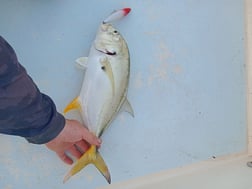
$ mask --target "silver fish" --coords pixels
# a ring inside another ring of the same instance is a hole
[[[64,113],[68,112],[69,110],[76,109],[80,111],[84,124],[88,127],[89,131],[99,137],[101,136],[103,132],[110,124],[120,111],[128,111],[133,117],[134,115],[133,110],[127,98],[127,94],[130,72],[130,60],[128,46],[121,34],[109,23],[122,18],[130,12],[131,8],[125,8],[120,10],[115,11],[103,21],[99,28],[95,39],[91,47],[88,57],[81,57],[76,60],[79,67],[85,70],[85,74],[81,90],[79,96],[77,97],[65,108]],[[70,177],[78,172],[90,163],[95,165],[98,170],[99,170],[109,183],[111,183],[111,177],[107,166],[97,149],[93,144],[75,164],[64,179],[65,183]]]

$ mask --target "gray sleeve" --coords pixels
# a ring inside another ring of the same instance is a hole
[[[64,127],[65,123],[65,118],[61,114],[57,112],[55,105],[51,98],[46,95],[41,93],[22,65],[18,61],[15,52],[7,42],[0,36],[0,133],[20,136],[26,138],[30,143],[40,144],[47,143],[58,135]]]

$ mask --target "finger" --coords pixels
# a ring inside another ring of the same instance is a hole
[[[80,141],[79,140],[76,144],[76,147],[83,153],[88,150],[88,149],[90,146],[88,143],[83,140]]]
[[[71,155],[78,159],[82,156],[82,153],[74,146],[73,146],[67,150]]]
[[[90,144],[97,145],[95,146],[100,146],[102,141],[100,140],[102,139],[100,139],[90,132],[89,132],[87,128],[83,127],[82,128],[82,139],[86,141]]]
[[[67,156],[64,152],[62,153],[58,153],[57,151],[57,154],[60,159],[67,164],[71,165],[73,162],[73,160]]]

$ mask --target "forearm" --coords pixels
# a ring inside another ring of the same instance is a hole
[[[30,142],[40,144],[48,142],[57,136],[63,128],[65,124],[65,120],[63,116],[57,112],[55,105],[49,97],[41,93],[32,80],[27,74],[24,68],[19,64],[14,51],[9,45],[9,44],[0,37],[0,133],[21,136],[26,138]]]

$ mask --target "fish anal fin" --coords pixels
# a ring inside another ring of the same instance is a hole
[[[66,107],[64,110],[64,114],[65,114],[69,111],[75,109],[79,109],[77,110],[81,111],[81,105],[79,101],[79,98],[77,97],[71,101]]]
[[[81,57],[75,60],[77,68],[84,70],[88,67],[88,57]]]
[[[84,168],[89,164],[94,164],[96,167],[106,179],[108,183],[111,183],[111,179],[110,174],[108,168],[100,154],[97,150],[95,145],[91,145],[91,146],[82,156],[75,164],[69,172],[65,177],[63,181],[65,183],[70,177],[74,175]]]
[[[129,113],[133,118],[134,116],[134,111],[130,103],[127,98],[126,98],[122,106],[121,111],[125,111]]]

